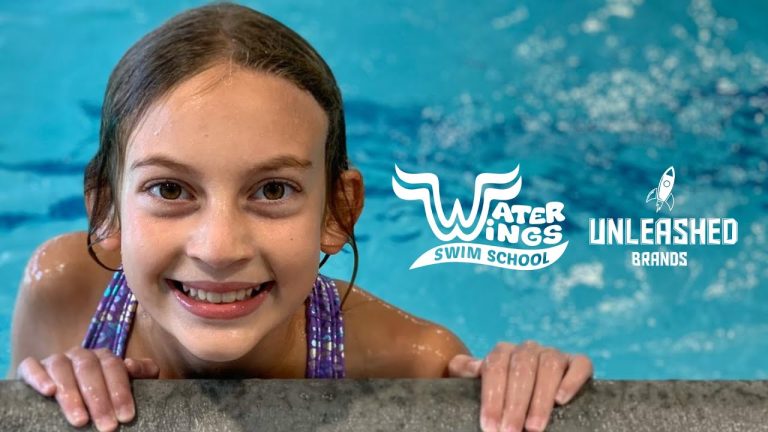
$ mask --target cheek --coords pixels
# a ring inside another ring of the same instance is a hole
[[[287,219],[264,221],[260,224],[261,238],[266,240],[262,245],[262,251],[278,277],[290,279],[294,277],[299,277],[303,280],[314,276],[317,272],[320,258],[320,249],[322,221],[322,212],[321,208],[322,200],[313,199],[308,201],[303,211]]]
[[[121,250],[124,261],[141,263],[147,261],[157,260],[159,255],[170,246],[167,242],[175,237],[173,224],[169,220],[153,217],[136,203],[129,199],[122,202],[126,203],[121,212]]]
[[[122,262],[126,277],[131,288],[138,301],[153,316],[163,316],[160,312],[164,306],[162,293],[163,289],[158,290],[158,278],[167,270],[172,254],[168,253],[172,246],[167,242],[173,237],[168,222],[152,218],[135,203],[129,199],[125,201],[121,211],[121,248]]]
[[[257,224],[262,238],[267,240],[263,245],[264,251],[273,257],[272,262],[279,263],[280,267],[298,269],[309,265],[314,261],[318,260],[320,248],[320,224],[317,220],[319,216],[307,213],[284,221],[271,221],[261,224]]]

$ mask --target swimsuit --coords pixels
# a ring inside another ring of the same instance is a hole
[[[307,357],[306,378],[344,378],[344,336],[343,321],[338,292],[334,282],[328,277],[318,274],[311,293],[305,301],[306,313]],[[122,269],[118,269],[107,287],[88,328],[82,346],[89,349],[107,348],[117,356],[124,358],[126,347],[137,305],[137,300],[128,286]]]

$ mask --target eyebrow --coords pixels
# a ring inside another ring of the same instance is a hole
[[[248,174],[267,171],[276,171],[283,168],[296,168],[304,170],[308,169],[312,166],[312,162],[306,159],[297,158],[291,155],[280,155],[257,164],[248,169]],[[151,166],[160,166],[191,175],[198,176],[199,172],[195,168],[162,155],[152,155],[148,157],[134,161],[130,167],[131,171],[139,168]]]

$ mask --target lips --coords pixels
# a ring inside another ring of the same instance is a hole
[[[193,314],[204,318],[215,319],[235,319],[252,313],[264,302],[275,285],[274,280],[258,284],[246,283],[223,283],[203,281],[185,282],[168,279],[166,281],[175,297],[186,310]]]

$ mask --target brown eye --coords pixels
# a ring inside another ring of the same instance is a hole
[[[269,200],[276,200],[280,199],[284,196],[285,192],[285,187],[283,183],[275,182],[271,182],[264,185],[263,190],[264,197]]]
[[[168,200],[176,200],[182,195],[183,189],[179,184],[172,182],[162,182],[164,183],[159,183],[151,187],[150,190],[156,190],[156,195],[158,195],[162,198]]]

